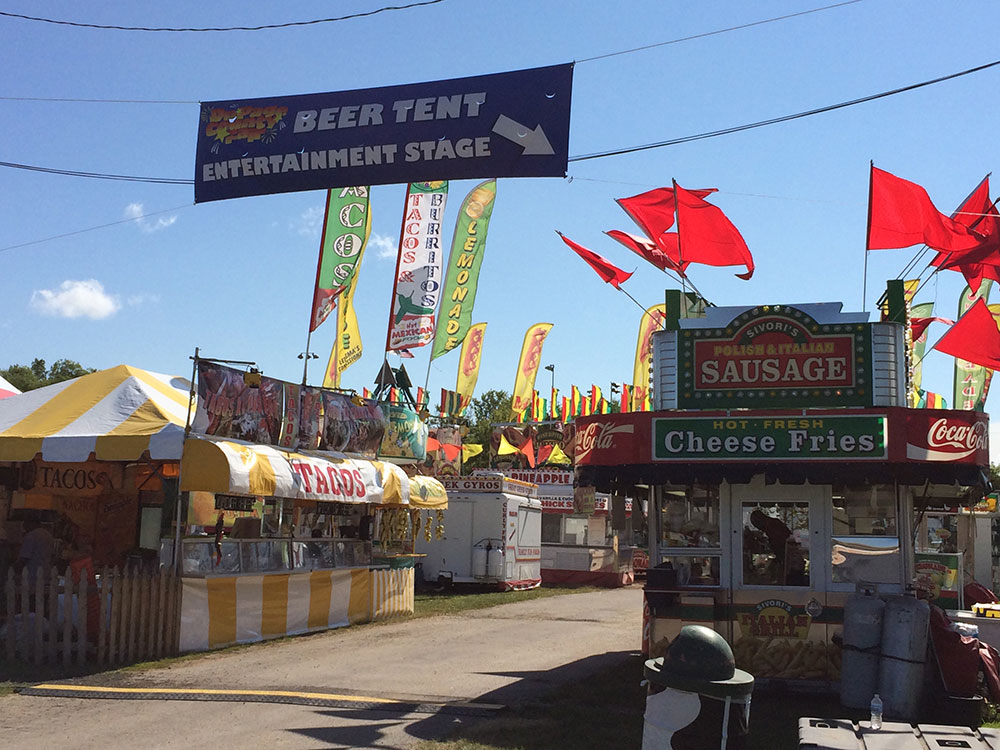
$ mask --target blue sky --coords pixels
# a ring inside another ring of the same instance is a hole
[[[6,52],[0,108],[4,116],[3,161],[75,170],[176,178],[192,177],[199,101],[345,90],[498,72],[575,61],[570,156],[664,140],[797,112],[926,80],[996,60],[1000,9],[996,3],[869,0],[778,22],[603,59],[592,58],[819,7],[825,2],[598,3],[563,0],[492,3],[445,0],[437,5],[306,27],[256,32],[165,34],[82,29],[0,17],[0,41]],[[499,184],[474,318],[488,323],[479,389],[511,389],[523,331],[537,321],[554,323],[542,359],[554,365],[557,388],[630,380],[640,312],[632,302],[603,283],[557,239],[556,228],[635,274],[625,287],[645,305],[658,303],[672,281],[601,234],[608,229],[634,229],[613,199],[669,183],[720,189],[715,200],[744,234],[758,267],[750,282],[735,279],[734,270],[694,266],[689,275],[712,302],[725,305],[843,301],[847,310],[871,309],[886,280],[900,273],[913,251],[879,251],[869,256],[867,300],[862,297],[868,162],[925,186],[940,210],[951,211],[1000,160],[996,141],[998,68],[909,93],[802,120],[668,148],[570,164],[569,179],[503,179]],[[325,194],[317,191],[193,204],[193,187],[101,181],[0,168],[0,365],[67,358],[98,368],[125,363],[164,373],[187,374],[195,346],[206,356],[255,360],[268,376],[300,380]],[[379,8],[380,0],[272,4],[175,2],[163,4],[10,1],[5,11],[100,24],[155,26],[231,26],[306,20]],[[373,188],[373,235],[361,272],[356,303],[366,352],[344,375],[345,387],[369,386],[381,366],[404,185]],[[953,318],[963,282],[958,274],[941,274],[917,299],[938,302],[936,314]],[[926,359],[926,386],[951,397],[951,358],[934,353]],[[335,333],[330,322],[314,334],[312,375],[319,378]],[[458,353],[434,360],[431,388],[454,387]],[[181,104],[120,104],[11,100],[29,98],[179,100]],[[445,224],[451,232],[461,199],[477,181],[453,182]],[[22,247],[12,247],[153,212],[156,216]],[[424,381],[428,346],[406,365],[415,383]]]

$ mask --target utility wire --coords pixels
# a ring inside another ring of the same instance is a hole
[[[105,99],[56,97],[26,97],[0,96],[0,101],[23,101],[42,102],[73,103],[103,103],[126,104],[199,104],[201,102],[193,100],[147,100],[125,99]]]
[[[650,44],[638,47],[577,60],[577,64],[584,63],[656,48],[713,36],[806,15],[862,2],[862,0],[846,0],[846,1],[826,6],[734,26],[657,43]]]
[[[0,252],[4,252],[33,245],[90,232],[109,227],[137,221],[150,217],[181,210],[188,207],[193,204],[186,204],[178,207],[148,213],[96,226],[52,236],[40,239],[4,247],[0,247]]]
[[[569,161],[575,162],[620,155],[687,143],[795,120],[844,108],[907,92],[981,71],[1000,65],[999,60],[958,72],[918,83],[863,97],[792,114],[732,127],[658,142],[577,156],[569,157]]]
[[[442,0],[422,0],[424,1],[398,6],[389,6],[369,11],[356,13],[338,17],[316,19],[305,21],[253,26],[219,27],[191,27],[187,28],[169,27],[135,27],[115,25],[107,25],[59,20],[0,11],[0,16],[18,19],[72,27],[109,30],[153,32],[214,32],[255,31],[307,26],[355,19],[372,16],[389,11],[395,11],[433,5],[444,1]]]
[[[918,83],[863,97],[802,112],[747,124],[677,138],[654,143],[568,157],[568,162],[578,162],[621,155],[682,144],[712,138],[803,118],[852,106],[911,91],[986,70],[1000,65],[1000,60]],[[50,168],[0,161],[0,167],[15,168],[48,173],[102,179],[165,184],[194,184],[194,180],[169,178],[145,177],[88,172]]]

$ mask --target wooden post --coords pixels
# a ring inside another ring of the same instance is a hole
[[[127,659],[129,663],[134,662],[136,655],[136,634],[139,604],[139,593],[137,575],[134,569],[129,569],[125,582],[125,585],[129,592],[128,597],[128,604],[129,604],[127,616],[128,637],[127,644]]]
[[[43,627],[45,619],[45,571],[41,568],[36,571],[34,583],[33,601],[34,617],[34,637],[33,660],[36,665],[40,665],[44,662],[43,645]]]
[[[49,664],[56,664],[58,660],[59,646],[58,614],[59,610],[59,576],[58,569],[52,565],[49,570],[48,603],[47,611],[48,615],[48,644],[47,651]]]
[[[30,586],[27,566],[21,570],[21,578],[19,590],[20,622],[19,632],[22,651],[19,658],[28,663],[31,659],[32,645],[28,623],[31,606],[30,599]]]
[[[110,664],[116,664],[120,662],[121,644],[121,632],[120,625],[123,594],[121,573],[116,567],[113,571],[113,579],[111,585],[111,606],[109,630],[109,636],[108,655]]]
[[[8,570],[5,585],[5,594],[7,619],[6,642],[6,658],[8,662],[13,662],[15,655],[15,604],[16,598],[15,593],[14,572],[12,568]]]
[[[157,590],[156,602],[154,608],[155,615],[154,644],[154,657],[158,659],[162,658],[163,653],[164,631],[164,627],[167,621],[165,614],[166,594],[166,587],[167,581],[165,568],[161,568],[157,577]]]
[[[151,580],[149,575],[145,571],[139,570],[140,597],[139,624],[137,656],[141,661],[146,658],[148,654],[148,627],[150,603],[150,590]]]
[[[168,575],[167,582],[166,609],[166,624],[164,629],[165,647],[166,655],[171,656],[177,655],[178,651],[180,610],[181,594],[181,577],[172,572]]]
[[[104,665],[106,660],[107,654],[106,644],[108,631],[107,612],[108,614],[108,603],[110,595],[110,582],[108,569],[105,567],[102,572],[99,586],[98,603],[99,610],[98,615],[97,654],[97,664]]]

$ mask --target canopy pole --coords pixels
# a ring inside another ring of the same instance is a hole
[[[200,348],[196,347],[192,358],[193,363],[189,394],[189,400],[182,446],[182,454],[178,470],[178,482],[175,503],[175,510],[174,514],[175,530],[173,561],[174,570],[176,575],[180,575],[181,571],[180,559],[181,543],[181,524],[182,494],[180,489],[183,463],[183,446],[191,432],[191,413],[196,395],[195,384],[199,359]]]

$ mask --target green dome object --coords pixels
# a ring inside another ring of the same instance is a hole
[[[698,625],[684,626],[668,648],[665,656],[645,661],[644,671],[646,678],[654,684],[688,692],[694,692],[720,698],[748,696],[753,690],[754,678],[748,673],[735,667],[735,661],[731,648],[722,636],[712,629]]]

